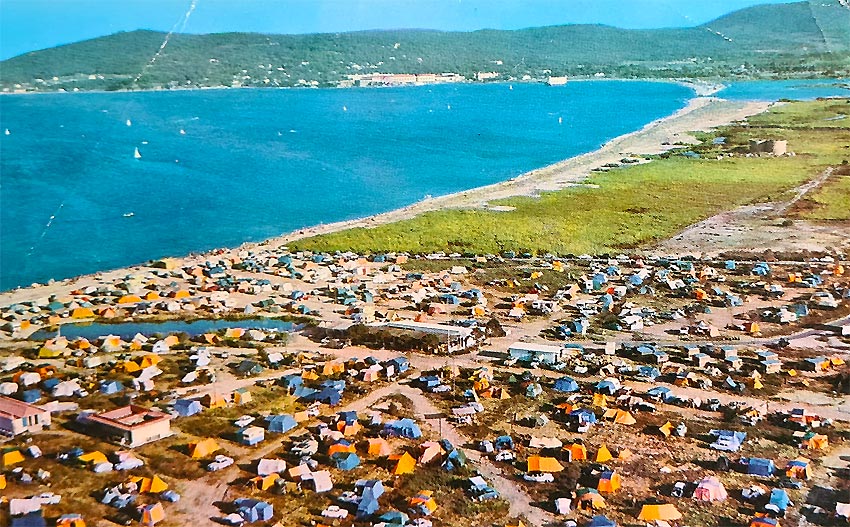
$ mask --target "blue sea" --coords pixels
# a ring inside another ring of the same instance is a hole
[[[10,130],[0,136],[0,290],[139,263],[154,259],[265,239],[307,226],[362,217],[414,203],[427,195],[438,196],[497,182],[597,148],[600,144],[681,109],[693,92],[672,82],[574,82],[562,87],[527,84],[454,85],[376,89],[280,90],[216,90],[167,92],[12,95],[0,97],[0,130]],[[137,147],[142,158],[133,158]]]

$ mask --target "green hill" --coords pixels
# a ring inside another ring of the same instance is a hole
[[[234,33],[198,35],[174,34],[163,54],[150,63],[165,38],[163,33],[143,30],[117,34],[29,53],[0,62],[0,89],[54,90],[59,89],[134,89],[221,86],[260,86],[333,85],[355,73],[426,73],[455,72],[471,78],[479,71],[498,72],[501,80],[544,79],[549,75],[590,76],[600,73],[619,78],[833,76],[850,74],[850,11],[834,0],[816,0],[789,4],[761,5],[737,11],[698,27],[645,30],[630,30],[598,25],[563,25],[508,31],[445,32],[422,30],[369,31],[333,34],[281,35]]]

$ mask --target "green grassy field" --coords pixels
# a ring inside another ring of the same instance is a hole
[[[844,175],[830,181],[806,199],[806,206],[798,212],[797,216],[804,219],[834,221],[839,220],[850,220],[850,176]]]
[[[699,160],[676,155],[662,156],[650,163],[592,175],[587,182],[599,187],[574,187],[533,198],[510,198],[495,203],[515,207],[514,211],[452,210],[430,212],[411,219],[370,229],[358,228],[307,239],[290,244],[293,248],[323,251],[350,250],[361,252],[405,251],[416,253],[443,251],[494,253],[510,250],[521,252],[570,254],[614,252],[639,247],[668,237],[684,227],[725,210],[744,204],[784,199],[784,193],[814,176],[827,167],[850,157],[845,145],[850,145],[850,122],[846,119],[823,121],[850,109],[848,102],[816,101],[784,105],[751,120],[752,126],[729,127],[704,136],[705,143],[693,149],[704,156]],[[796,157],[727,157],[721,160],[714,159],[721,148],[731,150],[756,138],[785,138]],[[845,184],[826,186],[816,197],[828,208],[819,219],[837,218],[846,196]],[[711,138],[721,135],[727,137],[726,146],[711,145]],[[812,128],[815,122],[828,122],[835,126]]]

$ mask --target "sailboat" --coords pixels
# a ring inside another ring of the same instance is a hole
[[[186,133],[184,129],[180,129],[179,133],[182,135],[186,135]]]
[[[348,112],[346,111],[348,110],[346,106],[343,106],[342,109],[344,112]]]
[[[561,117],[558,118],[558,123],[561,124],[563,123],[563,118]]]
[[[124,216],[122,217],[129,218],[134,216],[134,212],[129,212],[122,215]]]
[[[130,127],[131,125],[132,127],[132,123],[130,119],[127,119],[126,122],[126,126]]]
[[[11,133],[9,129],[8,128],[4,130],[6,131],[4,132],[6,136],[12,135],[11,134]]]
[[[142,157],[139,151],[138,147],[135,147],[134,156],[135,159],[141,159]]]

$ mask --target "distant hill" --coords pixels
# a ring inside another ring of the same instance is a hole
[[[0,62],[0,90],[104,89],[108,90],[186,87],[336,85],[356,73],[457,73],[472,79],[477,72],[496,72],[500,80],[536,80],[559,74],[574,77],[605,76],[623,78],[696,78],[825,76],[850,75],[850,10],[840,5],[838,0],[814,0],[803,2],[749,7],[697,27],[644,30],[630,30],[598,25],[563,25],[508,31],[447,32],[424,30],[369,31],[333,34],[277,35],[230,33],[200,35],[175,34],[156,62],[150,63],[165,38],[164,33],[143,30],[126,32],[29,53]]]

